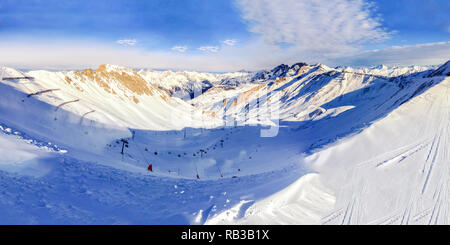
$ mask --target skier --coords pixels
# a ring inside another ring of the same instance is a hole
[[[148,167],[148,170],[151,172],[153,172],[152,165],[151,163]]]

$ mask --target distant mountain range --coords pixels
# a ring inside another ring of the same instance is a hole
[[[0,213],[0,222],[62,224],[106,223],[223,224],[235,223],[252,224],[448,224],[450,160],[450,61],[437,67],[392,67],[380,66],[371,68],[331,67],[320,64],[295,63],[257,72],[211,73],[138,70],[112,65],[102,65],[95,69],[53,72],[42,70],[24,72],[6,67],[1,68],[0,100],[0,186],[8,186],[1,194],[0,209],[9,211],[5,214]]]

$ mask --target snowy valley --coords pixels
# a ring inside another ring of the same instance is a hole
[[[270,70],[254,72],[214,73],[138,70],[112,65],[102,65],[95,69],[56,71],[37,70],[25,72],[2,66],[0,75],[0,224],[446,224],[450,223],[450,188],[450,61],[437,67],[384,67],[361,68],[341,67],[331,68],[321,64],[312,65],[304,63],[278,66]]]

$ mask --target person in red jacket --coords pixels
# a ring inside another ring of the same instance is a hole
[[[148,170],[152,172],[153,172],[152,165],[151,163],[148,167]]]

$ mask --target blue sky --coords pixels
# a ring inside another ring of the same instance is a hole
[[[239,10],[232,2],[225,0],[191,0],[187,1],[177,0],[156,0],[136,1],[98,0],[94,1],[84,0],[72,1],[50,0],[45,1],[29,0],[2,0],[0,11],[1,26],[0,31],[2,35],[10,35],[31,33],[38,38],[53,37],[78,38],[94,38],[105,41],[114,41],[125,37],[134,38],[139,38],[140,44],[150,49],[167,48],[167,46],[183,43],[191,45],[206,45],[228,37],[229,35],[241,38],[249,34],[239,14]]]
[[[437,64],[450,58],[450,3],[446,0],[315,0],[139,0],[80,0],[76,1],[52,0],[0,0],[0,41],[1,63],[21,68],[75,68],[108,63],[137,67],[220,71],[246,69],[251,70],[270,67],[282,63],[292,63],[297,61],[318,62],[330,65],[350,65],[359,66],[383,63],[390,65]]]

